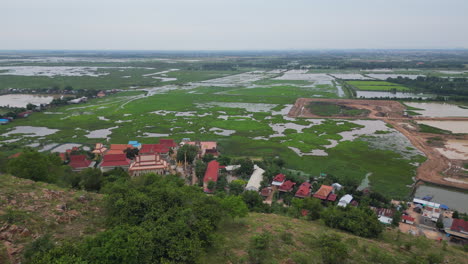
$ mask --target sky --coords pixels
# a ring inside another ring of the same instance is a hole
[[[0,50],[42,49],[79,50],[297,50],[320,49],[408,49],[468,48],[468,0],[462,0],[194,0],[0,0]]]

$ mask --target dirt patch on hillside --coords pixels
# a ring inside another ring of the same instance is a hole
[[[46,234],[54,234],[55,240],[68,239],[72,239],[83,235],[97,232],[101,230],[102,214],[100,207],[102,199],[101,195],[79,191],[69,190],[58,188],[57,186],[18,178],[6,175],[0,175],[0,217],[0,246],[2,244],[11,263],[20,263],[24,247],[29,243]]]
[[[316,102],[325,102],[331,104],[335,104],[352,109],[357,109],[368,110],[366,118],[382,120],[393,127],[408,138],[412,144],[426,155],[427,159],[424,163],[419,166],[417,170],[417,178],[420,180],[441,185],[464,189],[468,189],[468,176],[466,172],[463,168],[464,161],[459,157],[465,157],[466,153],[460,153],[460,149],[454,149],[449,142],[467,142],[468,135],[447,135],[423,133],[419,132],[418,124],[412,120],[424,119],[425,120],[451,120],[454,118],[441,118],[415,117],[405,116],[405,106],[398,102],[386,100],[364,100],[342,99],[331,99],[299,98],[287,116],[294,117],[315,118],[356,119],[363,119],[362,115],[355,116],[343,115],[333,115],[327,116],[321,115],[311,112],[310,104]],[[457,117],[456,120],[468,120],[468,118],[463,118]]]

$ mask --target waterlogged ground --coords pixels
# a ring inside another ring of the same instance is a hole
[[[330,76],[325,74],[312,74],[305,71],[256,71],[204,81],[191,82],[181,85],[168,85],[149,88],[135,88],[131,91],[123,92],[101,99],[94,99],[84,104],[56,108],[45,113],[36,113],[30,118],[17,120],[12,124],[0,127],[0,140],[8,144],[12,152],[27,145],[46,151],[79,144],[89,147],[98,142],[109,143],[125,143],[132,139],[145,143],[156,143],[158,139],[170,137],[175,139],[190,138],[194,140],[218,140],[221,153],[233,157],[250,157],[255,158],[279,156],[285,160],[287,168],[317,176],[322,172],[336,175],[344,183],[352,182],[359,184],[368,174],[368,184],[373,188],[392,197],[404,197],[410,193],[406,186],[412,183],[417,163],[422,161],[422,157],[403,136],[380,121],[370,120],[356,120],[298,119],[286,117],[297,97],[338,97],[339,91]],[[166,75],[170,78],[185,78],[182,71],[153,71],[151,77]]]

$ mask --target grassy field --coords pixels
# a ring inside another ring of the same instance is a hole
[[[253,236],[265,233],[269,234],[268,246],[263,253],[263,263],[294,263],[303,264],[322,263],[322,248],[317,242],[318,238],[323,234],[337,233],[345,244],[350,254],[345,263],[431,263],[427,260],[435,256],[441,256],[449,263],[465,263],[468,255],[461,247],[449,246],[444,249],[443,244],[420,237],[416,237],[393,230],[386,230],[379,239],[366,239],[336,230],[327,227],[319,221],[308,221],[272,214],[265,214],[251,213],[248,217],[224,224],[220,230],[219,243],[202,259],[202,263],[250,263],[249,254],[250,241]]]
[[[137,140],[143,143],[156,143],[159,138],[173,138],[177,141],[187,137],[196,140],[217,140],[222,154],[234,157],[250,156],[259,158],[279,156],[285,160],[287,169],[293,169],[315,176],[322,172],[333,174],[344,181],[351,180],[359,183],[367,173],[372,172],[370,177],[371,187],[389,196],[396,198],[405,198],[411,190],[405,186],[411,184],[416,168],[412,163],[422,160],[420,156],[404,158],[402,153],[374,148],[364,141],[358,138],[352,141],[346,141],[338,134],[362,128],[363,126],[349,121],[333,120],[293,119],[285,116],[298,97],[337,97],[336,88],[331,85],[315,85],[302,82],[285,84],[270,80],[276,84],[254,86],[247,84],[216,87],[202,86],[171,85],[169,91],[151,87],[151,96],[142,90],[122,92],[100,99],[93,99],[86,103],[78,105],[69,105],[33,114],[30,118],[16,120],[11,124],[0,127],[0,139],[8,142],[1,150],[7,154],[13,154],[25,146],[31,145],[41,149],[51,144],[77,143],[92,147],[98,142],[108,143],[125,143],[131,140]],[[4,135],[17,126],[45,127],[60,130],[52,134],[42,136]],[[183,70],[171,72],[167,76],[177,76],[186,80],[195,81],[228,73],[208,71],[197,76],[196,71],[188,72]],[[315,151],[324,151],[328,156],[298,155],[294,149],[304,153]],[[86,137],[89,133],[107,129],[111,129],[97,138]],[[336,141],[336,147],[326,147]],[[351,109],[349,114],[356,114]]]
[[[353,86],[359,90],[368,91],[388,91],[392,90],[399,91],[409,91],[410,89],[406,87],[401,86],[397,84],[390,83],[385,81],[347,81],[347,83]]]

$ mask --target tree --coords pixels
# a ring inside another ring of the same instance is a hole
[[[203,178],[206,171],[207,165],[201,161],[199,160],[198,159],[195,163],[195,172],[196,176],[198,179],[200,184],[202,185],[203,183]]]
[[[268,249],[270,248],[270,240],[271,235],[267,232],[263,232],[262,234],[255,235],[251,237],[248,253],[250,261],[249,263],[259,264],[264,263],[268,263],[268,259],[269,255]]]
[[[241,159],[236,162],[241,166],[235,171],[236,173],[236,174],[242,177],[250,176],[253,173],[254,167],[253,161],[247,158],[245,159]]]
[[[124,154],[125,153],[127,158],[132,160],[138,155],[139,151],[139,149],[137,148],[128,148],[124,150]]]
[[[453,210],[452,218],[457,219],[459,219],[459,213],[456,209],[454,212]]]
[[[334,233],[326,233],[321,235],[318,239],[317,243],[319,246],[322,257],[322,261],[326,264],[343,263],[349,255],[348,249],[345,243],[341,242],[341,237]]]
[[[392,219],[392,226],[396,226],[395,227],[399,226],[399,224],[401,220],[401,216],[402,216],[401,212],[397,211],[396,211]]]
[[[248,210],[248,208],[246,204],[241,197],[237,196],[234,196],[230,195],[221,200],[221,205],[228,214],[229,215],[233,218],[238,217],[243,217],[247,216]]]
[[[229,184],[229,194],[234,195],[240,195],[244,190],[244,189],[246,182],[242,180],[234,180],[230,183]]]
[[[219,156],[217,159],[217,161],[221,164],[219,165],[225,166],[230,165],[231,160],[232,159],[226,156]]]
[[[214,190],[216,186],[216,182],[212,181],[209,181],[207,184],[207,189],[211,191],[215,191]]]
[[[247,205],[250,211],[257,211],[262,207],[263,203],[263,198],[255,191],[244,191],[242,194],[242,198]]]
[[[101,189],[103,181],[103,176],[101,170],[100,170],[96,168],[87,168],[85,169],[79,173],[80,179],[80,184],[79,182],[80,187],[88,191],[98,191]]]
[[[179,149],[177,152],[177,161],[183,162],[187,161],[188,163],[192,163],[198,153],[198,148],[197,146],[185,144],[185,145],[180,148]]]
[[[370,238],[377,237],[382,233],[383,229],[382,225],[378,220],[374,212],[367,208],[358,208],[351,206],[345,207],[347,208],[330,207],[325,210],[321,213],[321,217],[324,221],[327,226],[334,228],[338,228],[352,233],[359,236],[366,237]]]
[[[33,104],[29,103],[26,105],[26,109],[29,110],[34,110],[37,106]]]
[[[207,154],[205,154],[202,159],[204,161],[202,162],[208,163],[213,160],[215,160],[215,158],[213,154],[209,153]]]
[[[10,160],[7,165],[7,172],[13,175],[21,178],[30,179],[36,181],[55,182],[55,179],[53,179],[48,175],[49,163],[48,157],[34,150],[26,150],[18,157]]]

